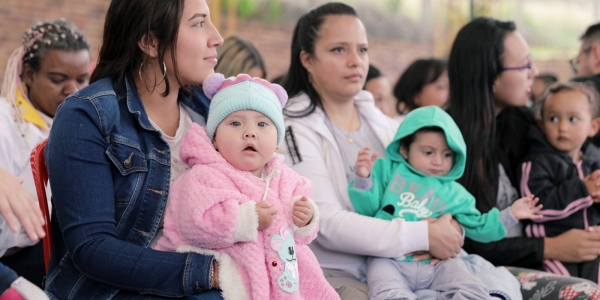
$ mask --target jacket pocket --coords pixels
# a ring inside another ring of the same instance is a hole
[[[132,173],[139,172],[148,172],[146,156],[142,153],[138,144],[132,141],[122,138],[111,138],[111,142],[106,152],[107,155],[114,165],[119,171],[121,175],[126,176]]]
[[[145,155],[141,150],[137,143],[122,137],[111,137],[111,142],[105,153],[113,164],[114,187],[116,210],[116,217],[118,221],[129,205],[138,197],[148,170],[148,163]]]

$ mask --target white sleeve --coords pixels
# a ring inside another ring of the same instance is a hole
[[[14,147],[17,145],[23,145],[22,141],[15,139],[20,139],[21,137],[13,123],[10,111],[0,111],[0,127],[6,130],[0,130],[0,168],[2,168],[14,177],[27,175],[29,174],[16,174],[20,171],[16,169],[20,163],[14,161],[15,157],[20,158],[24,155],[18,151],[25,151]],[[3,216],[0,214],[0,256],[4,255],[7,250],[13,247],[24,247],[34,245],[38,241],[31,241],[26,234],[18,222],[18,233],[12,232],[9,227]],[[0,108],[4,109],[6,106],[0,104]],[[38,199],[32,195],[33,199],[36,200]],[[25,169],[30,170],[30,168]]]
[[[289,137],[281,146],[281,152],[285,157],[285,162],[296,172],[312,181],[314,185],[314,200],[319,207],[320,215],[320,230],[317,239],[322,246],[330,250],[361,255],[388,257],[400,257],[407,253],[422,250],[428,250],[428,229],[426,221],[414,222],[407,222],[399,218],[389,221],[360,215],[353,211],[353,207],[347,207],[330,179],[331,175],[322,154],[322,137],[312,129],[298,122],[289,121],[292,128],[294,144]]]

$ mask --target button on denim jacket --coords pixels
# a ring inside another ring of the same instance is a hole
[[[45,153],[49,173],[53,207],[52,226],[53,246],[49,272],[46,281],[46,289],[52,299],[110,299],[122,289],[144,293],[175,297],[197,294],[210,288],[210,275],[213,257],[190,253],[169,253],[152,250],[148,247],[157,230],[164,212],[169,191],[170,173],[170,148],[150,122],[131,78],[126,76],[121,89],[109,78],[102,79],[68,97],[58,109]],[[179,100],[194,121],[203,125],[207,114],[209,101],[200,88],[193,88],[194,94],[190,96],[180,92]]]

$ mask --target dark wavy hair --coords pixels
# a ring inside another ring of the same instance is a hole
[[[401,102],[405,105],[408,110],[413,110],[418,108],[414,101],[415,97],[421,92],[424,86],[437,80],[447,69],[447,63],[443,60],[431,58],[432,59],[419,59],[414,61],[404,72],[398,80],[393,90],[393,94],[398,101],[396,108],[399,115],[404,113],[401,109]]]
[[[284,115],[291,117],[304,117],[313,113],[317,107],[322,105],[321,98],[309,81],[308,72],[301,63],[300,54],[303,51],[314,57],[315,49],[315,43],[319,35],[319,31],[326,17],[333,15],[346,15],[358,17],[354,9],[347,5],[342,3],[330,2],[313,9],[301,17],[298,21],[294,30],[291,47],[291,63],[287,75],[284,80],[283,85],[290,98],[292,98],[302,93],[306,93],[311,101],[309,107],[304,110],[297,112],[290,112],[284,108]]]
[[[379,78],[383,76],[383,75],[380,70],[376,67],[370,63],[366,77],[364,87],[363,85],[363,89],[364,91],[367,84],[370,80]]]
[[[449,113],[457,124],[462,133],[468,150],[465,171],[462,177],[458,180],[477,200],[477,208],[483,212],[487,212],[495,206],[499,175],[498,158],[496,154],[496,122],[495,101],[493,91],[493,85],[498,76],[502,73],[503,65],[504,41],[507,34],[516,30],[515,24],[510,21],[502,21],[481,17],[473,20],[466,25],[458,32],[451,49],[448,65],[448,70],[450,90],[450,102]]]
[[[103,40],[98,59],[98,63],[90,79],[90,84],[105,77],[109,77],[116,81],[119,89],[124,89],[124,75],[132,75],[148,58],[137,44],[145,36],[154,36],[158,41],[158,62],[161,67],[164,63],[166,50],[171,49],[171,60],[173,64],[174,72],[177,81],[187,93],[191,93],[190,89],[181,83],[178,73],[175,53],[178,32],[185,0],[164,1],[160,0],[113,0],[109,6],[104,25]],[[167,96],[170,90],[169,80],[165,77],[166,88],[162,95]]]

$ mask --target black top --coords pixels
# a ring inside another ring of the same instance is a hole
[[[544,206],[542,211],[544,218],[540,220],[544,231],[527,231],[527,235],[538,236],[543,233],[546,237],[554,237],[574,228],[585,229],[589,226],[600,224],[600,212],[597,205],[593,204],[592,199],[582,177],[587,176],[600,167],[600,150],[592,144],[587,145],[582,151],[581,162],[576,164],[569,155],[558,150],[549,144],[542,132],[536,127],[531,128],[529,135],[531,146],[529,153],[525,158],[519,173],[521,180],[526,181],[529,192],[539,197],[540,203]]]
[[[530,141],[527,136],[528,130],[531,126],[536,126],[536,122],[531,111],[525,107],[509,107],[504,109],[496,118],[496,148],[495,154],[498,160],[502,165],[513,186],[518,189],[518,169],[522,160],[529,151]],[[497,242],[485,243],[479,243],[466,238],[464,248],[469,253],[474,254],[478,254],[495,265],[502,266],[506,265],[527,268],[538,268],[542,266],[543,261],[544,243],[542,238],[534,238],[519,237],[515,238],[505,238]],[[497,193],[497,188],[492,192]]]

